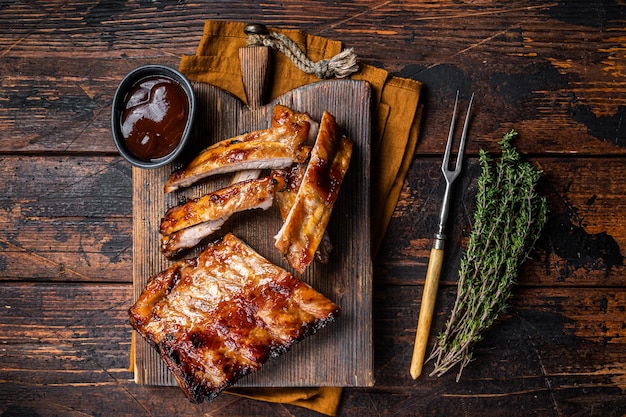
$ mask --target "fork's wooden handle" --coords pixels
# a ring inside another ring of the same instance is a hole
[[[444,251],[443,249],[432,248],[430,256],[422,298],[411,364],[410,373],[413,379],[418,378],[421,374],[425,356],[438,289],[440,276],[442,268]]]

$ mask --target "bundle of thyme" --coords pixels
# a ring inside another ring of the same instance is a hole
[[[444,331],[439,336],[430,358],[435,360],[435,366],[431,375],[441,376],[460,363],[460,368],[456,378],[458,382],[466,365],[472,360],[472,346],[482,339],[482,334],[506,308],[512,294],[512,288],[517,281],[518,268],[529,255],[547,219],[547,204],[545,198],[538,194],[536,187],[542,173],[531,164],[521,160],[519,153],[511,143],[518,133],[512,130],[499,142],[503,154],[496,163],[485,151],[480,150],[479,160],[482,171],[478,181],[474,221],[466,250],[460,264],[456,301]]]

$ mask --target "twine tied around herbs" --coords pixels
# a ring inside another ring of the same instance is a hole
[[[321,79],[338,78],[345,78],[358,71],[359,69],[357,57],[352,48],[344,50],[330,59],[326,59],[315,62],[311,61],[293,40],[283,34],[267,30],[264,25],[256,24],[247,25],[245,32],[247,37],[247,42],[249,46],[266,46],[279,51],[288,57],[294,64],[299,69],[308,74],[312,74]]]

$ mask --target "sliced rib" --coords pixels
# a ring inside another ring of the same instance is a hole
[[[275,197],[275,201],[280,213],[283,222],[285,221],[296,200],[296,196],[301,185],[306,171],[306,164],[295,164],[288,169],[274,171],[281,174],[285,180],[285,185],[282,190],[277,190]],[[327,231],[325,231],[321,241],[315,253],[315,259],[321,263],[328,263],[333,246]]]
[[[259,179],[251,179],[240,181],[198,198],[188,201],[183,204],[170,208],[161,220],[160,227],[160,234],[168,235],[188,227],[208,221],[230,216],[234,213],[254,209],[267,209],[271,207],[276,190],[282,188],[285,183],[284,178],[276,173]]]
[[[353,146],[352,141],[341,134],[339,127],[331,114],[325,111],[320,124],[319,132],[302,182],[299,188],[293,204],[280,230],[276,236],[275,246],[284,255],[291,266],[301,274],[314,258],[315,253],[322,239],[342,182],[349,165]]]
[[[247,133],[215,143],[204,150],[185,167],[172,173],[165,185],[164,190],[167,194],[180,188],[187,187],[209,176],[245,170],[286,168],[295,162],[303,162],[308,158],[310,150],[305,144],[309,136],[311,125],[311,119],[307,114],[295,112],[284,106],[276,105],[274,109],[271,128]]]
[[[201,241],[219,230],[229,217],[227,216],[217,219],[208,221],[180,230],[169,235],[161,236],[160,246],[162,254],[169,258],[174,258],[186,250],[194,247],[200,243]]]

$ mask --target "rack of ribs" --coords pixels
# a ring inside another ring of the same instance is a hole
[[[266,260],[240,239],[230,233],[213,242],[196,258],[178,261],[167,269],[150,278],[139,298],[129,311],[131,325],[159,352],[161,357],[190,401],[198,403],[205,399],[212,400],[223,390],[245,375],[258,369],[271,357],[277,357],[288,351],[293,344],[316,332],[340,315],[340,307],[290,273]]]

